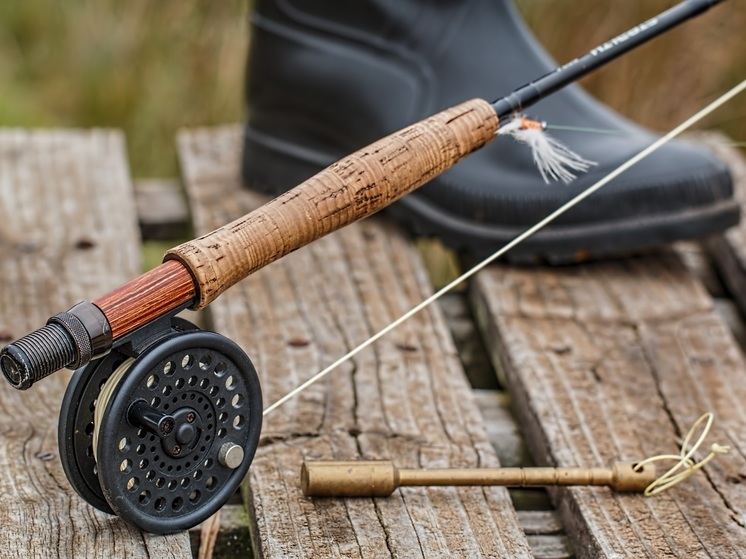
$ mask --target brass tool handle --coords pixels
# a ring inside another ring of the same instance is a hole
[[[198,309],[207,305],[224,291],[253,272],[291,252],[327,234],[374,213],[430,180],[491,140],[498,130],[498,119],[494,109],[485,100],[475,99],[448,109],[380,140],[340,160],[298,186],[243,217],[208,234],[169,250],[165,259],[176,259],[187,267],[195,280],[198,293],[193,308]]]
[[[619,462],[608,468],[564,468],[542,467],[510,468],[430,469],[398,469],[399,486],[432,486],[436,485],[477,486],[497,485],[519,487],[544,486],[607,486],[618,492],[643,491],[655,478],[655,470],[651,466],[640,472],[634,472],[634,464]]]
[[[301,472],[301,487],[305,496],[328,497],[385,497],[401,486],[489,486],[493,485],[510,486],[557,486],[586,485],[607,486],[618,492],[643,492],[656,478],[656,471],[652,465],[647,465],[639,472],[635,471],[633,463],[615,463],[609,468],[479,468],[457,469],[398,469],[389,461],[308,461],[303,464]]]
[[[399,471],[391,461],[307,461],[302,464],[301,471],[301,488],[305,496],[326,497],[385,497],[390,495],[400,486],[399,477]]]

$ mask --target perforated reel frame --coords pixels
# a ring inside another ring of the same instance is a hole
[[[105,377],[96,370],[88,373],[86,383],[81,376],[75,388],[67,393],[82,392],[87,396],[74,411],[68,406],[68,416],[73,415],[76,426],[71,445],[65,444],[65,471],[79,494],[96,508],[116,514],[147,532],[166,534],[189,528],[208,518],[233,495],[246,473],[256,450],[261,429],[262,401],[257,375],[248,357],[238,346],[226,338],[212,332],[192,331],[174,334],[155,344],[141,354],[118,383],[106,404],[98,435],[97,462],[91,457],[92,439],[86,432],[92,430],[87,419],[92,417],[91,395],[99,392]],[[144,402],[159,413],[170,414],[177,422],[171,437],[161,437],[132,421],[130,411],[134,402]],[[221,457],[221,450],[235,446],[241,447],[243,456],[238,465]],[[109,375],[124,360],[120,356],[99,364]],[[185,444],[177,444],[176,433],[188,421],[190,436]],[[68,436],[71,430],[60,421],[60,437]]]
[[[94,415],[96,402],[101,388],[116,368],[127,359],[126,355],[115,350],[101,359],[90,363],[74,372],[71,378],[62,401],[58,429],[58,443],[61,461],[65,475],[76,492],[88,503],[98,509],[109,514],[115,514],[103,496],[97,473],[97,467],[93,450]]]

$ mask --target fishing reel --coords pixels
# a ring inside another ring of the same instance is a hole
[[[77,493],[92,506],[104,512],[116,515],[147,532],[169,534],[193,527],[215,513],[235,492],[246,474],[257,448],[262,422],[262,398],[257,374],[247,355],[233,342],[218,334],[201,330],[186,320],[169,316],[130,334],[107,355],[75,371],[66,391],[61,408],[58,436],[61,460],[66,476]]]

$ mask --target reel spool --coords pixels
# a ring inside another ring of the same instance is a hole
[[[91,505],[152,533],[167,534],[190,528],[212,515],[233,495],[247,472],[258,444],[262,419],[262,400],[257,374],[248,357],[235,343],[216,333],[201,331],[182,319],[171,319],[167,329],[157,337],[147,336],[142,351],[132,351],[132,346],[121,348],[75,372],[64,397],[59,424],[59,445],[64,471],[77,493]]]

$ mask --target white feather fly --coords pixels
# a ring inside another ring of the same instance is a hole
[[[548,184],[553,180],[562,180],[566,185],[577,177],[576,172],[585,172],[596,163],[586,159],[568,148],[545,132],[546,124],[528,119],[521,115],[517,115],[499,128],[497,134],[510,136],[520,142],[527,144],[532,151],[533,159],[544,181]]]

